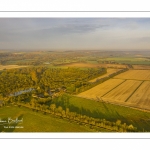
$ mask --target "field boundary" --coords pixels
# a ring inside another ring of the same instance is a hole
[[[117,78],[113,77],[113,79],[117,79],[128,80],[141,81],[150,81],[150,80],[146,80],[134,79],[129,79]]]
[[[136,69],[138,70],[135,69],[131,69],[133,70],[128,70],[127,72],[120,74],[113,78],[120,79],[120,78],[123,79],[127,79],[132,80],[130,79],[134,80],[145,81],[150,81],[150,71],[148,70],[142,70]]]
[[[127,80],[125,79],[126,80],[122,79],[125,80],[119,84],[107,92],[100,97],[103,97],[104,96],[116,88],[122,84]]]
[[[140,108],[139,107],[132,106],[130,104],[127,104],[125,103],[125,104],[118,103],[116,102],[116,103],[115,102],[105,101],[103,100],[96,101],[96,99],[90,99],[90,98],[86,98],[84,97],[84,99],[91,100],[91,101],[95,101],[95,102],[108,103],[108,104],[117,105],[117,106],[127,107],[127,108],[135,109],[135,110],[138,110],[143,112],[150,112],[150,109]],[[80,96],[77,96],[77,97],[83,98],[83,97]],[[75,95],[76,96],[76,95]]]
[[[124,102],[127,102],[131,96],[135,93],[144,82],[143,80],[139,85],[131,94]]]

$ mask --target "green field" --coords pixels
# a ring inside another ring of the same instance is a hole
[[[31,62],[35,60],[30,59],[26,59],[24,60],[17,60],[7,61],[5,65],[16,65],[21,62]]]
[[[119,63],[129,64],[134,65],[132,64],[143,65],[141,64],[146,65],[150,64],[150,60],[146,58],[131,57],[112,57],[110,58],[100,59],[100,61],[113,61]]]
[[[82,98],[73,96],[69,96],[67,107],[69,107],[70,111],[74,111],[78,113],[79,113],[96,118],[107,119],[105,120],[116,122],[117,119],[121,120],[122,123],[125,123],[129,125],[131,124],[138,128],[138,131],[142,131],[140,132],[146,131],[150,131],[150,112],[146,112],[130,108],[122,106],[115,105],[107,103],[101,102],[97,102],[95,101]],[[60,99],[55,102],[59,105],[63,105],[63,103],[61,99]]]
[[[36,112],[24,107],[12,106],[9,107],[1,107],[0,110],[0,116],[1,120],[6,119],[9,117],[13,118],[11,119],[16,119],[17,116],[19,120],[20,119],[23,118],[23,122],[22,124],[18,124],[15,126],[23,126],[23,128],[12,128],[8,129],[4,128],[1,124],[0,128],[0,132],[96,132],[96,130],[92,129],[91,130],[88,126],[80,125],[74,122],[71,122],[68,120],[61,119],[56,117],[49,114],[44,115],[44,114],[40,112]],[[107,130],[103,129],[99,130],[102,132],[108,132]]]
[[[86,63],[94,64],[98,64],[98,62],[94,60],[93,61],[91,60],[85,62],[88,62]]]

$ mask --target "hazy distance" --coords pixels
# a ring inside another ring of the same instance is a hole
[[[28,50],[44,49],[75,50],[85,49],[92,50],[150,50],[150,18],[0,18],[0,49],[11,49],[20,50],[24,49]]]

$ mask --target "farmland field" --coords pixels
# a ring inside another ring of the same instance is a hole
[[[129,70],[129,71],[122,73],[88,90],[77,95],[80,97],[81,97],[98,101],[104,100],[102,101],[112,103],[114,104],[127,106],[130,107],[132,107],[142,109],[150,110],[150,80],[150,71],[148,70]]]
[[[107,72],[106,74],[94,79],[93,79],[88,82],[95,82],[97,80],[108,76],[121,70],[122,69],[113,69],[109,68],[108,67]]]
[[[101,60],[106,61],[111,61],[119,63],[123,63],[133,65],[131,64],[136,65],[149,65],[150,64],[150,60],[148,58],[136,56],[130,57],[132,56],[128,57],[123,57],[125,56],[121,57],[111,57],[109,58],[110,57]]]
[[[130,80],[128,80],[126,81],[114,89],[103,97],[103,100],[110,101],[112,101],[125,102],[127,99],[140,84],[142,81]]]
[[[134,104],[134,105],[139,107],[142,108],[150,109],[150,82],[148,81],[143,82],[142,84],[138,89],[130,98],[128,101],[128,103]]]
[[[95,99],[97,99],[97,97],[101,97],[102,96],[108,92],[112,89],[114,88],[123,82],[125,81],[121,79],[111,79],[107,81],[94,87],[91,89],[77,95],[80,97]]]
[[[150,71],[148,70],[129,70],[129,71],[122,73],[98,85],[86,91],[79,94],[77,95],[80,97],[81,97],[94,100],[97,101],[102,101],[124,106],[137,108],[142,109],[150,110],[149,104],[150,104],[150,80]]]
[[[141,81],[146,80],[150,80],[150,71],[148,70],[129,70],[129,71],[122,73],[114,77],[114,78],[123,79],[128,79],[139,80],[143,80]]]
[[[19,68],[26,67],[28,66],[24,66],[14,65],[0,65],[0,70],[6,69],[10,69]]]
[[[70,111],[77,111],[75,112],[80,113],[96,118],[104,118],[107,120],[112,121],[116,121],[117,119],[121,120],[122,123],[132,124],[137,127],[138,127],[138,131],[143,131],[143,127],[144,129],[144,131],[150,131],[150,112],[146,112],[131,108],[117,105],[112,104],[99,101],[100,102],[90,100],[88,99],[74,96],[70,96],[69,101],[68,108],[69,106]]]
[[[22,107],[20,108],[16,106],[12,106],[8,107],[1,107],[0,110],[0,118],[2,119],[10,117],[13,119],[20,116],[23,118],[23,122],[22,124],[18,124],[17,126],[21,126],[24,128],[7,128],[5,130],[3,126],[0,126],[0,129],[4,132],[93,132],[94,130],[88,127],[80,125],[77,124],[72,122],[68,122],[68,120],[60,119],[50,115],[50,114],[45,115],[40,112],[35,112],[27,108]],[[106,130],[106,129],[102,129],[103,132],[108,130]]]
[[[149,70],[150,69],[150,65],[132,65],[134,69],[140,69],[144,70],[148,69]]]

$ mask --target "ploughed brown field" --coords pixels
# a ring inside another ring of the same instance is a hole
[[[142,69],[143,70],[150,69],[150,66],[148,65],[132,65],[134,69]]]
[[[79,94],[78,95],[79,97],[83,97],[89,99],[95,100],[98,101],[102,101],[116,104],[121,105],[143,109],[150,110],[150,71],[148,70],[129,70],[114,77],[86,91]]]
[[[0,70],[6,69],[10,69],[19,68],[26,67],[28,66],[24,66],[14,65],[0,65]]]

